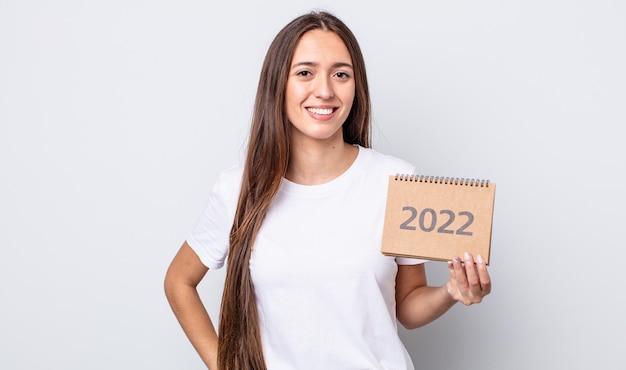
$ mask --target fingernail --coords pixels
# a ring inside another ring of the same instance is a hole
[[[464,253],[464,258],[466,261],[470,261],[471,259],[471,257],[469,253],[467,252]]]
[[[479,264],[483,264],[484,262],[484,261],[481,255],[477,255],[477,260]]]
[[[460,262],[460,258],[458,257],[454,257],[453,260],[454,264],[459,264]]]

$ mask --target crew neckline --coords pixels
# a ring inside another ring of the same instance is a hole
[[[306,185],[293,182],[283,177],[280,190],[287,193],[304,196],[314,196],[326,194],[332,192],[350,182],[357,172],[358,168],[362,166],[365,160],[366,152],[365,148],[359,145],[354,145],[358,150],[357,156],[353,162],[342,174],[326,183],[313,185]]]

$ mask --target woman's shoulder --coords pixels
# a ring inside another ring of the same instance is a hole
[[[225,168],[220,173],[218,179],[219,182],[225,182],[230,184],[235,183],[240,183],[243,172],[243,164],[239,163]]]
[[[241,183],[243,172],[243,167],[240,163],[226,168],[221,171],[217,179],[214,183],[212,190],[212,193],[227,199],[237,199]]]
[[[406,160],[393,155],[380,152],[372,148],[360,148],[368,168],[389,173],[390,175],[401,174],[411,174],[415,171],[415,166]]]

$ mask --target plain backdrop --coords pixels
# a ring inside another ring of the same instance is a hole
[[[456,306],[440,319],[418,330],[399,329],[418,369],[623,369],[626,299],[624,294],[625,150],[623,129],[626,119],[626,4],[620,0],[438,1],[202,1],[125,0],[91,1],[0,0],[0,369],[200,369],[204,368],[168,307],[161,285],[167,266],[195,222],[220,171],[242,159],[261,62],[272,38],[292,18],[316,8],[332,11],[351,27],[361,44],[366,59],[373,103],[375,149],[412,161],[421,174],[489,179],[497,184],[490,271],[494,290],[479,306]],[[210,313],[217,318],[224,271],[211,271],[200,287]],[[445,283],[445,264],[429,261],[427,268],[431,284]]]

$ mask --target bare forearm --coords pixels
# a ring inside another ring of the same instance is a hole
[[[438,287],[427,286],[425,270],[423,264],[411,265],[399,265],[396,280],[396,311],[398,319],[406,328],[416,328],[427,324],[433,321],[449,310],[457,301],[469,306],[481,302],[483,298],[491,292],[491,280],[484,261],[479,255],[475,263],[473,256],[469,253],[465,253],[463,262],[457,256],[447,263],[450,278],[444,286]]]
[[[195,288],[184,284],[166,284],[166,295],[174,313],[185,333],[200,356],[209,369],[217,369],[217,346],[218,338],[212,322]]]
[[[422,286],[413,291],[402,300],[402,302],[398,302],[397,313],[398,319],[402,325],[408,329],[411,329],[423,326],[435,320],[449,310],[456,302],[448,293],[445,286],[440,287]]]

